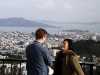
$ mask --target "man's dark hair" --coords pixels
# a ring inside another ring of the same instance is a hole
[[[42,39],[44,36],[48,34],[46,30],[41,28],[40,28],[36,30],[35,35],[36,39],[39,40],[37,39]]]

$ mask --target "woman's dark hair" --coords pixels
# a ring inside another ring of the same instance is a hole
[[[63,43],[64,42],[67,41],[69,45],[69,50],[73,50],[73,41],[70,39],[64,39]]]

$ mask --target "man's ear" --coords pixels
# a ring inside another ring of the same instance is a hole
[[[42,39],[43,40],[47,39],[46,38],[45,35]]]

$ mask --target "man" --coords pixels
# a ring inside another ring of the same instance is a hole
[[[48,35],[47,31],[41,28],[40,28],[35,32],[35,36],[36,40],[31,44],[27,46],[26,50],[27,64],[26,66],[27,70],[27,75],[48,75],[48,66],[52,66],[53,65],[53,61],[52,63],[53,59],[50,54],[48,50],[48,48],[43,47],[43,43],[45,43],[47,39],[47,33]]]

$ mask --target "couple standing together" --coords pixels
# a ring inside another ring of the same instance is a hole
[[[72,46],[72,41],[69,39],[64,39],[63,44],[63,49],[61,49],[61,51],[57,53],[57,55],[54,62],[54,58],[51,55],[48,49],[49,48],[43,47],[43,43],[45,43],[47,39],[48,34],[47,31],[41,28],[40,28],[36,30],[35,35],[35,41],[31,44],[26,47],[26,51],[27,65],[26,64],[27,71],[27,75],[50,75],[48,74],[49,72],[48,66],[54,69],[54,74],[52,75],[84,75],[84,74],[77,58],[77,54],[76,53],[71,50],[73,50],[71,44]]]

